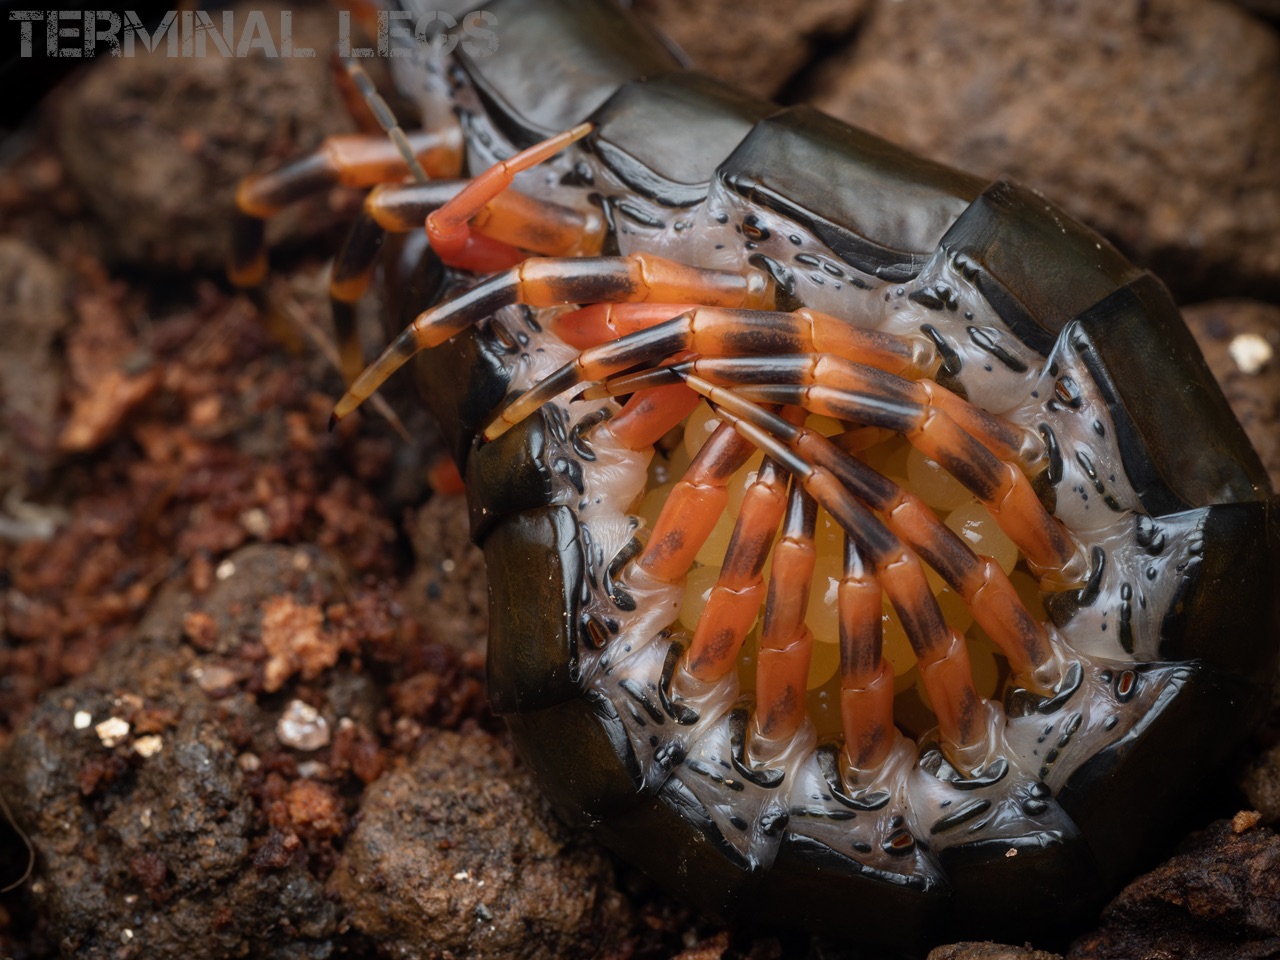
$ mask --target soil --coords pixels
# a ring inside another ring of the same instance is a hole
[[[39,856],[28,880],[24,839],[5,821],[0,835],[0,931],[0,956],[22,960],[62,957],[616,957],[661,958],[871,957],[856,947],[723,925],[699,916],[553,817],[484,702],[484,563],[468,539],[465,503],[451,488],[437,432],[405,383],[387,390],[390,416],[370,410],[329,432],[329,411],[342,383],[319,345],[328,330],[325,264],[360,196],[342,187],[320,192],[271,224],[273,276],[261,295],[237,293],[221,276],[236,181],[351,127],[327,69],[336,13],[294,5],[296,42],[320,48],[317,59],[98,57],[49,94],[0,145],[0,789]],[[1166,278],[1276,482],[1280,482],[1280,268],[1274,260],[1280,166],[1273,154],[1275,25],[1248,12],[1268,5],[1149,3],[1128,19],[1103,0],[1066,5],[1023,40],[1030,4],[985,4],[982,22],[952,27],[931,3],[934,30],[910,29],[899,19],[922,6],[884,0],[822,5],[787,23],[765,3],[708,4],[684,18],[660,0],[637,0],[640,13],[662,17],[698,65],[766,95],[843,105],[941,159],[977,159],[980,172],[1031,171],[1041,139],[1026,117],[1066,111],[1080,81],[1058,46],[1100,28],[1109,48],[1080,66],[1101,90],[1150,65],[1127,124],[1109,115],[1054,156],[1044,188]],[[1218,790],[1171,861],[1138,880],[1075,943],[940,946],[930,958],[1268,956],[1279,950],[1275,822],[1280,816],[1280,710],[1253,744],[1243,786]],[[1202,171],[1164,122],[1172,112],[1207,145]],[[895,67],[931,77],[914,86]],[[376,294],[362,312],[377,327]]]

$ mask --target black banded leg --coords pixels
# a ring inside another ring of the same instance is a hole
[[[411,171],[397,144],[381,135],[340,135],[327,138],[318,150],[269,172],[245,177],[238,186],[233,227],[233,250],[228,272],[233,283],[242,287],[258,286],[265,277],[267,269],[263,223],[293,202],[335,185],[361,188],[404,179]],[[440,130],[415,133],[407,138],[408,146],[430,176],[457,177],[461,165],[460,132],[455,126]]]

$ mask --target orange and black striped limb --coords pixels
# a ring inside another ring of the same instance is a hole
[[[936,350],[925,337],[899,336],[863,330],[831,316],[804,309],[788,313],[719,304],[692,309],[672,319],[588,349],[508,406],[485,431],[485,439],[493,439],[548,401],[573,386],[604,379],[638,365],[663,360],[685,350],[708,356],[747,356],[759,358],[830,351],[881,370],[930,369],[936,365]]]
[[[761,271],[741,273],[692,267],[650,255],[638,254],[625,257],[531,258],[504,272],[488,278],[464,293],[419,315],[351,386],[335,407],[334,420],[341,420],[372,394],[393,373],[419,351],[440,344],[502,307],[518,304],[541,307],[610,301],[624,303],[663,302],[696,302],[728,307],[765,307],[772,299],[772,281]],[[547,395],[548,384],[535,388],[541,398],[528,412],[579,381],[570,376],[563,386]],[[657,348],[655,360],[680,351],[679,337],[669,337],[670,349]],[[652,330],[636,335],[648,338],[638,352],[654,354]],[[505,426],[485,435],[491,440],[505,431]]]
[[[865,772],[877,770],[888,756],[897,737],[893,716],[894,678],[892,667],[883,655],[882,590],[874,571],[865,561],[853,540],[846,536],[843,575],[839,584],[837,604],[839,628],[841,689],[840,710],[848,760],[853,769]]]
[[[788,450],[795,461],[836,479],[845,495],[882,516],[888,529],[943,578],[962,598],[978,622],[1006,656],[1013,671],[1034,688],[1047,693],[1062,679],[1044,626],[1029,614],[998,562],[974,552],[964,540],[942,523],[923,501],[812,430],[795,425],[724,389],[690,376],[689,384],[712,402],[720,414],[748,424]]]
[[[598,253],[604,240],[604,218],[594,212],[588,216],[565,207],[536,200],[513,191],[507,193],[517,174],[545,161],[588,134],[593,126],[585,123],[535,145],[506,160],[498,162],[476,177],[450,202],[426,216],[426,229],[431,247],[446,265],[476,272],[491,272],[504,251],[511,258],[501,267],[510,267],[521,258],[520,250],[563,256],[577,256]]]
[[[814,637],[805,622],[816,557],[815,535],[818,504],[797,479],[792,482],[781,534],[774,549],[774,561],[769,583],[757,662],[756,705],[751,724],[752,739],[778,745],[794,736],[806,717],[805,693]]]
[[[897,613],[917,659],[922,679],[934,708],[943,740],[951,749],[952,758],[967,767],[963,758],[984,756],[989,734],[990,706],[977,694],[963,637],[948,626],[925,577],[923,564],[913,551],[852,494],[839,477],[823,466],[815,465],[767,431],[721,407],[719,414],[768,455],[782,463],[848,534],[868,560]],[[691,385],[700,392],[720,389],[691,377]]]
[[[704,444],[662,507],[648,542],[633,562],[651,577],[669,583],[678,581],[687,574],[698,552],[717,523],[728,502],[728,482],[754,451],[752,444],[727,425],[721,424]]]
[[[357,134],[328,137],[316,151],[267,173],[248,176],[237,187],[232,256],[228,271],[231,281],[238,286],[251,287],[261,284],[266,276],[265,221],[290,204],[319,191],[337,185],[358,188],[404,179],[411,170],[398,145],[383,135]],[[416,133],[407,137],[408,148],[430,177],[457,178],[461,168],[461,132],[455,125],[439,130]]]

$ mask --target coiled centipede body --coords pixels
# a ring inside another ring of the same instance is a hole
[[[334,269],[335,315],[345,331],[387,233],[409,235],[408,255],[384,264],[394,314],[411,322],[337,406],[343,417],[410,356],[466,479],[474,535],[485,551],[491,587],[490,696],[557,810],[707,909],[898,944],[963,933],[1019,937],[1068,923],[1134,870],[1259,716],[1276,662],[1277,509],[1267,478],[1160,283],[1037,194],[1008,181],[987,185],[803,107],[781,109],[682,68],[671,49],[607,3],[494,0],[476,23],[493,42],[392,60],[403,93],[421,98],[428,128],[407,138],[416,172],[384,137],[351,138],[242,186],[234,278],[253,284],[265,268],[261,222],[298,193],[333,180],[374,187]],[[353,378],[361,362],[348,345],[344,366]]]

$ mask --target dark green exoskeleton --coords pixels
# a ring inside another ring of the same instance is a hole
[[[984,763],[962,765],[928,732],[897,753],[893,772],[856,791],[837,741],[813,738],[775,762],[754,761],[747,746],[751,698],[684,700],[672,689],[684,643],[674,615],[649,612],[626,571],[644,536],[618,535],[630,504],[599,520],[604,453],[590,441],[599,410],[550,404],[490,444],[476,439],[508,398],[546,375],[538,355],[556,353],[539,311],[494,303],[494,317],[420,357],[419,380],[465,476],[475,538],[485,551],[491,588],[490,697],[557,810],[699,905],[717,912],[879,942],[914,943],[945,936],[1029,937],[1070,926],[1145,862],[1261,715],[1277,660],[1278,507],[1265,474],[1162,285],[1037,194],[1008,181],[987,185],[803,107],[780,109],[684,69],[668,47],[609,4],[571,0],[535,4],[496,0],[485,6],[496,49],[459,48],[436,76],[459,112],[471,172],[587,120],[594,130],[527,189],[599,213],[607,224],[603,255],[649,252],[699,267],[763,272],[782,312],[804,307],[929,339],[939,358],[936,380],[1041,439],[1044,463],[1036,492],[1072,535],[1088,568],[1078,583],[1046,589],[1049,634],[1062,669],[1050,692],[1005,677]],[[467,283],[427,254],[390,273],[389,292],[400,324]]]

